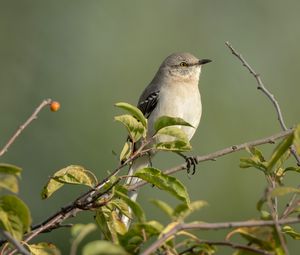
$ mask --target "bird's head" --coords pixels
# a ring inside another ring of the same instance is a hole
[[[201,71],[201,67],[205,64],[211,62],[211,60],[207,59],[200,59],[189,53],[174,53],[170,55],[165,59],[160,67],[160,71],[165,75],[171,76],[173,78],[178,79],[183,81],[196,80],[198,81]]]

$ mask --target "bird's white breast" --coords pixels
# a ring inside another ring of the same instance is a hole
[[[173,117],[179,117],[191,124],[194,128],[189,127],[181,126],[180,127],[187,135],[190,140],[194,134],[196,129],[199,124],[202,112],[202,108],[201,99],[197,82],[196,84],[182,83],[170,84],[166,86],[162,86],[159,95],[159,100],[157,105],[155,109],[151,114],[149,118],[149,123],[153,123],[159,117],[165,115]],[[150,135],[153,135],[154,131],[154,127],[149,127]],[[171,90],[168,86],[173,86]]]

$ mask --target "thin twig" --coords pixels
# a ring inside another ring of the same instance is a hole
[[[270,175],[269,180],[269,184],[270,186],[268,190],[267,196],[267,200],[271,213],[272,218],[274,222],[274,224],[275,230],[280,241],[282,249],[283,249],[285,255],[288,255],[289,253],[286,243],[285,239],[284,239],[280,224],[279,225],[278,208],[278,199],[277,197],[271,198],[270,193],[272,190],[276,188],[276,183],[272,177]]]
[[[272,220],[266,221],[260,220],[252,220],[248,221],[232,222],[210,223],[179,223],[176,225],[163,235],[155,242],[144,251],[141,255],[148,255],[152,253],[162,245],[163,245],[166,240],[175,235],[180,231],[185,230],[214,230],[234,228],[247,227],[251,227],[274,226],[275,222]],[[291,218],[287,219],[282,219],[277,221],[279,225],[288,224],[295,224],[300,222],[300,218]]]
[[[0,228],[0,233],[4,236],[7,241],[11,243],[20,254],[26,255],[30,255],[31,253],[24,248],[24,246],[12,236],[11,235],[10,233]]]
[[[50,104],[51,104],[52,100],[50,99],[46,99],[41,102],[41,103],[34,111],[30,117],[20,126],[8,141],[0,151],[0,157],[4,155],[8,150],[8,149],[15,141],[22,132],[33,120],[37,119],[38,113],[46,106]]]
[[[293,194],[291,199],[290,200],[287,204],[285,209],[282,214],[280,218],[286,218],[291,213],[292,213],[295,208],[295,207],[299,205],[299,200],[296,200],[296,199],[298,195],[296,192],[295,194]],[[298,185],[298,189],[300,189],[300,185]]]
[[[251,73],[256,80],[257,84],[257,89],[261,90],[269,99],[272,103],[275,108],[277,115],[278,120],[283,131],[284,130],[288,130],[283,118],[282,112],[279,105],[278,101],[276,100],[274,95],[267,89],[262,81],[260,74],[257,73],[248,63],[242,56],[241,54],[237,52],[229,42],[225,42],[226,46],[230,49],[231,53],[239,59],[244,67]],[[300,158],[295,149],[294,146],[291,146],[291,151],[296,160],[298,165],[300,166]]]
[[[215,160],[215,159],[231,153],[243,150],[247,148],[256,146],[264,144],[273,143],[278,139],[283,138],[291,134],[292,134],[293,130],[292,129],[290,130],[281,132],[268,137],[252,141],[237,145],[233,145],[231,146],[218,151],[201,156],[197,156],[196,158],[199,163],[204,161]],[[180,165],[167,170],[163,173],[168,174],[172,174],[186,169],[187,168],[186,163],[184,163]],[[132,185],[127,189],[132,190],[133,190],[137,189],[146,184],[148,183],[144,181],[139,181],[139,182],[133,185]]]
[[[200,241],[196,243],[203,244],[204,244],[216,246],[226,246],[230,247],[234,249],[241,250],[249,251],[257,254],[266,255],[272,255],[272,254],[266,251],[262,250],[249,246],[243,245],[236,243],[225,241],[212,241],[200,240]],[[183,255],[186,253],[191,254],[189,253],[194,251],[193,250],[199,246],[196,245],[194,246],[189,248],[179,253],[178,255]]]

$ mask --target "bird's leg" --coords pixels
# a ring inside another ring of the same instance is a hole
[[[194,175],[196,170],[196,165],[199,163],[196,157],[192,156],[187,156],[180,152],[176,152],[177,154],[185,159],[187,167],[187,172],[189,175],[191,166],[193,167],[192,172],[191,174]]]
[[[150,151],[148,153],[147,151],[147,155],[149,160],[149,166],[152,167],[151,153]]]

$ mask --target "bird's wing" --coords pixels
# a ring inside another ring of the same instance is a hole
[[[143,99],[141,98],[138,104],[138,107],[142,112],[147,119],[155,108],[158,102],[159,98],[159,90],[157,90],[152,92]]]

